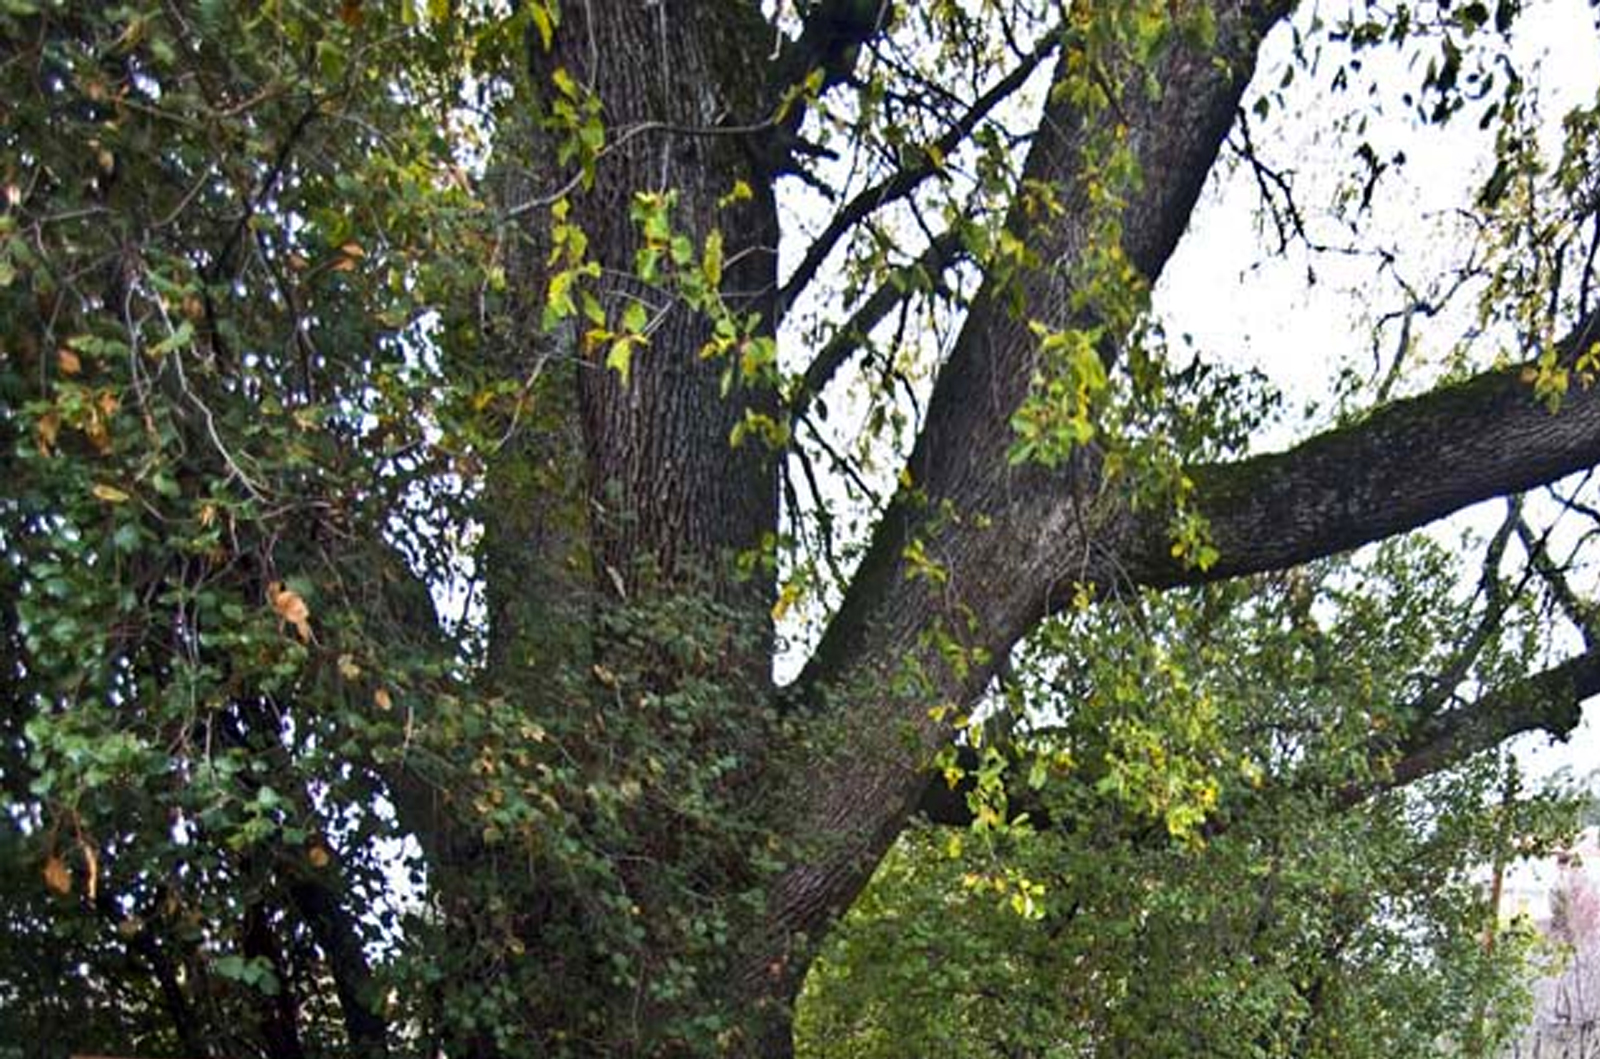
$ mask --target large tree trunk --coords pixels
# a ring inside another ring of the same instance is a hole
[[[762,315],[769,335],[776,281],[778,226],[774,196],[744,137],[719,132],[719,127],[747,116],[764,90],[763,22],[741,4],[622,3],[575,6],[548,62],[565,68],[599,97],[613,147],[599,166],[593,189],[573,192],[571,220],[589,236],[592,257],[605,269],[596,292],[610,319],[619,319],[630,300],[638,299],[657,321],[627,375],[602,367],[604,349],[580,350],[577,384],[593,518],[593,560],[608,582],[620,580],[624,590],[707,583],[721,596],[770,606],[771,576],[758,576],[741,589],[732,587],[730,564],[777,527],[775,459],[759,445],[730,446],[729,438],[749,407],[772,413],[777,399],[772,389],[737,386],[723,397],[724,360],[700,355],[712,335],[710,320],[665,290],[634,279],[640,232],[629,212],[640,192],[675,193],[671,223],[699,249],[715,227],[726,232],[724,291],[731,310]],[[739,180],[753,189],[753,198],[719,206]]]
[[[737,362],[703,355],[714,326],[708,314],[685,304],[669,278],[647,284],[635,269],[643,236],[631,212],[639,194],[671,193],[670,225],[700,253],[714,229],[723,233],[723,304],[771,338],[776,288],[778,225],[771,175],[763,171],[758,140],[724,128],[748,123],[764,108],[770,29],[752,5],[628,2],[563,6],[563,21],[550,50],[531,46],[534,92],[549,92],[557,69],[600,103],[608,144],[590,180],[571,180],[553,164],[562,138],[544,123],[551,97],[537,102],[524,127],[503,130],[496,148],[498,194],[521,226],[508,257],[514,317],[491,351],[503,376],[540,379],[531,413],[493,459],[482,509],[490,630],[485,692],[510,698],[532,719],[580,709],[560,675],[629,669],[628,644],[608,642],[606,614],[684,597],[702,598],[740,627],[718,660],[720,685],[755,716],[770,706],[778,454],[760,440],[729,444],[735,428],[751,412],[774,417],[779,397],[769,381],[742,377]],[[630,303],[642,304],[649,316],[648,343],[635,349],[626,374],[605,365],[609,343],[584,340],[591,321],[580,315],[544,329],[539,321],[552,272],[549,206],[564,196],[565,222],[582,231],[600,275],[583,280],[615,330]],[[570,1051],[588,1034],[598,1055],[670,1052],[679,1045],[653,1037],[653,1003],[619,991],[616,1015],[637,1026],[594,1035],[589,1012],[562,1010],[558,999],[615,972],[609,965],[550,961],[547,984],[527,1019],[536,1034]],[[583,916],[562,878],[536,883],[512,927],[536,953]],[[475,914],[471,874],[482,869],[483,849],[472,840],[431,854],[448,860],[439,885],[464,926]],[[644,847],[619,868],[628,893],[650,894],[675,836],[640,834]],[[754,774],[765,752],[760,725],[750,724],[744,773]],[[748,887],[749,867],[734,863],[706,886]],[[647,976],[679,955],[664,951],[638,956]],[[659,658],[645,683],[667,688],[676,677]],[[730,989],[721,1002],[701,996],[694,1002],[732,1012],[737,1001]],[[633,704],[603,693],[598,710],[627,710]],[[478,1038],[469,1049],[491,1055],[493,1040]],[[646,814],[638,830],[666,829]]]

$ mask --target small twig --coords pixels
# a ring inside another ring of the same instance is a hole
[[[952,227],[938,234],[918,258],[906,265],[892,271],[883,281],[834,332],[811,362],[790,398],[791,413],[797,417],[806,414],[813,403],[837,373],[862,346],[870,332],[900,304],[917,291],[912,281],[919,273],[934,279],[962,256],[963,247],[959,231]]]
[[[620,150],[641,136],[654,133],[699,137],[736,136],[755,135],[775,127],[776,119],[769,118],[760,122],[742,125],[714,126],[694,126],[656,121],[641,122],[619,131],[616,139],[603,146],[594,156],[595,164]],[[501,215],[502,221],[512,220],[532,212],[548,209],[567,196],[581,184],[589,174],[581,169],[552,191],[525,201],[507,209]]]

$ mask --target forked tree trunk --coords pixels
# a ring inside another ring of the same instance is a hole
[[[1361,426],[1282,454],[1194,472],[1223,557],[1210,575],[1172,559],[1168,510],[1137,510],[1103,492],[1092,454],[1058,471],[1010,464],[1011,419],[1037,368],[1038,346],[1027,319],[1058,329],[1086,325],[1072,290],[1093,226],[1077,181],[1089,120],[1123,123],[1143,174],[1121,218],[1128,262],[1152,282],[1177,244],[1254,68],[1260,42],[1293,0],[1214,0],[1216,44],[1176,41],[1151,70],[1162,92],[1134,91],[1098,119],[1054,98],[1032,143],[1026,176],[1056,187],[1066,208],[1058,215],[1013,213],[1012,229],[1045,263],[1017,279],[1028,310],[1020,320],[989,289],[979,295],[937,380],[926,426],[908,465],[922,500],[893,502],[824,639],[787,699],[804,705],[805,759],[788,761],[784,744],[747,746],[768,759],[752,796],[792,856],[760,912],[737,924],[730,978],[712,1003],[738,1023],[722,1047],[732,1055],[790,1055],[793,1002],[817,942],[858,893],[923,792],[926,756],[951,735],[927,707],[970,707],[1011,647],[1080,584],[1169,586],[1308,560],[1420,524],[1470,502],[1566,474],[1600,458],[1600,396],[1574,392],[1556,423],[1504,372],[1380,413]],[[777,528],[777,456],[759,442],[729,443],[746,412],[772,413],[777,396],[767,387],[724,383],[725,362],[703,356],[710,320],[634,275],[640,235],[629,214],[638,192],[675,193],[671,223],[699,251],[715,227],[725,234],[723,297],[734,310],[773,325],[778,225],[771,170],[795,119],[768,121],[781,90],[816,67],[830,84],[848,70],[850,47],[833,47],[827,33],[870,34],[876,0],[836,0],[809,5],[806,36],[780,52],[755,3],[669,0],[562,3],[564,21],[548,54],[536,48],[534,86],[547,92],[557,70],[598,99],[609,142],[590,188],[573,184],[568,220],[583,231],[602,274],[590,286],[611,322],[637,301],[652,319],[648,345],[632,354],[629,378],[603,367],[604,348],[585,348],[582,320],[540,336],[530,322],[510,344],[510,368],[524,375],[546,357],[558,413],[506,448],[490,470],[486,528],[491,634],[489,683],[538,714],[541,676],[559,663],[603,666],[612,647],[593,632],[607,608],[677,593],[705,592],[736,611],[758,645],[725,657],[720,678],[756,707],[770,700],[772,568],[755,561]],[[506,204],[515,207],[565,183],[549,133],[502,141],[499,153],[528,174]],[[550,278],[546,213],[528,210],[528,248],[513,257],[512,283],[532,317]],[[915,540],[948,572],[948,584],[907,576],[905,546]],[[1436,467],[1430,454],[1471,422],[1476,458]],[[968,653],[962,666],[929,644],[936,631]],[[1582,688],[1600,687],[1600,673],[1583,672]],[[728,204],[736,182],[753,194]],[[748,881],[729,867],[729,886]]]
[[[565,595],[574,553],[587,558],[585,606],[601,609],[650,592],[708,589],[767,631],[774,586],[770,574],[735,579],[731,569],[777,530],[775,457],[759,443],[730,446],[730,435],[749,409],[771,413],[776,395],[758,387],[723,392],[726,363],[700,356],[710,333],[707,318],[632,277],[640,233],[629,216],[636,192],[674,192],[673,226],[700,248],[715,227],[726,237],[724,297],[737,312],[774,316],[777,228],[767,135],[729,132],[727,126],[760,125],[773,102],[771,31],[752,5],[626,1],[568,6],[552,51],[535,56],[535,86],[548,86],[557,69],[599,99],[609,143],[592,187],[573,190],[568,220],[582,230],[603,275],[591,287],[611,321],[638,299],[654,321],[648,346],[635,352],[626,381],[569,329],[553,370],[570,370],[578,414],[507,453],[491,473],[490,554],[505,554],[488,569],[495,656],[508,687],[574,648],[571,605],[520,599],[535,587]],[[899,504],[890,512],[838,618],[801,683],[819,717],[817,758],[768,790],[775,824],[809,846],[773,889],[768,913],[740,941],[728,998],[748,1021],[744,1043],[752,1055],[788,1054],[792,1004],[811,956],[800,939],[818,937],[859,891],[921,792],[921,756],[949,733],[885,692],[905,664],[926,666],[929,696],[964,704],[980,693],[993,663],[1052,605],[1060,570],[1082,554],[1088,580],[1115,565],[1099,528],[1062,499],[1095,492],[1092,464],[1079,464],[1065,477],[1009,467],[1009,420],[1033,372],[1035,341],[1022,321],[981,295],[937,388],[928,427],[911,462],[918,486],[993,528],[927,528],[920,508]],[[1147,184],[1127,216],[1132,260],[1152,279],[1176,243],[1251,71],[1259,39],[1286,4],[1220,3],[1220,56],[1178,47],[1158,75],[1168,84],[1161,101],[1132,103]],[[1073,182],[1084,132],[1081,117],[1056,103],[1030,153],[1028,177],[1061,185],[1070,211],[1048,227],[1030,223],[1020,211],[1012,224],[1050,264],[1024,280],[1030,316],[1068,327],[1074,264],[1086,247],[1085,208]],[[554,529],[548,491],[506,488],[581,453],[586,471],[583,514]],[[923,534],[960,578],[961,599],[935,598],[925,583],[905,577],[901,552],[908,541]],[[953,675],[921,638],[933,624],[964,621],[986,660]],[[533,213],[518,283],[532,312],[549,279],[542,213]],[[726,659],[728,683],[762,697],[770,693],[770,653]],[[547,135],[534,134],[525,168],[537,174],[555,151]],[[526,620],[530,606],[566,609],[556,620]],[[747,201],[725,204],[736,180],[755,192]],[[907,748],[908,724],[923,749]],[[603,658],[606,644],[583,644]]]

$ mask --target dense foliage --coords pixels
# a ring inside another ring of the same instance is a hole
[[[1249,1057],[1492,1054],[1526,1017],[1528,969],[1545,955],[1530,920],[1498,919],[1485,890],[1490,866],[1549,854],[1571,836],[1577,802],[1553,793],[1527,795],[1516,762],[1491,756],[1413,789],[1375,792],[1384,785],[1383,736],[1411,726],[1406,707],[1429,692],[1418,676],[1446,669],[1455,634],[1474,619],[1469,602],[1438,606],[1461,572],[1435,542],[1387,546],[1357,573],[1344,563],[1323,563],[1286,578],[1141,599],[1108,621],[1106,610],[1086,610],[1040,633],[1088,646],[1085,664],[1032,677],[1019,665],[1012,694],[1029,719],[1059,715],[1062,701],[1079,704],[1056,725],[1002,736],[1006,751],[985,757],[989,770],[1027,772],[1027,780],[967,794],[994,811],[973,835],[930,826],[906,834],[823,952],[800,1008],[801,1054],[816,1056],[1204,1055]],[[1477,664],[1515,666],[1537,619],[1527,614]]]
[[[1600,460],[1593,383],[1596,107],[1571,109],[1556,146],[1513,46],[1522,3],[1363,4],[1293,17],[1279,67],[1244,95],[1263,38],[1293,5],[1274,2],[631,2],[0,1],[0,1056],[773,1055],[813,1055],[1389,1055],[1486,1049],[1517,1011],[1522,935],[1495,925],[1481,872],[1560,841],[1570,805],[1524,784],[1496,746],[1531,728],[1567,734],[1597,677],[1583,550],[1600,519],[1588,479],[1506,507],[1498,529],[1457,549],[1412,536],[1342,556],[1477,501],[1545,486]],[[1252,454],[1278,408],[1258,378],[1166,331],[1151,292],[1228,137],[1276,251],[1311,271],[1350,257],[1389,286],[1368,305],[1378,370],[1342,374],[1315,441],[1275,459]],[[1399,110],[1409,137],[1475,126],[1492,164],[1462,195],[1453,259],[1410,256],[1382,226],[1385,190],[1405,161],[1365,124]],[[1322,211],[1256,141],[1322,106],[1342,154]],[[1437,317],[1456,332],[1424,352],[1410,328]]]

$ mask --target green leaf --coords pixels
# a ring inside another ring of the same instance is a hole
[[[714,290],[721,287],[723,260],[723,237],[720,229],[713,229],[707,238],[703,256],[703,269],[708,285]]]

